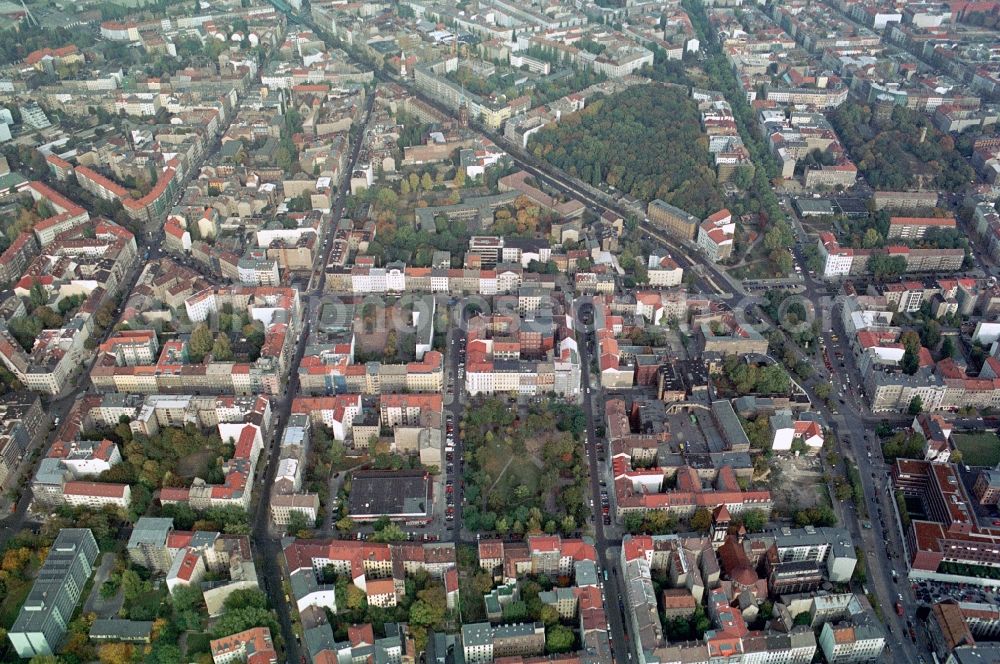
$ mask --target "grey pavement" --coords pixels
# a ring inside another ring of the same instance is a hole
[[[104,553],[101,562],[94,575],[92,589],[84,604],[83,613],[95,613],[99,619],[116,617],[124,602],[123,590],[119,587],[116,593],[112,598],[106,599],[101,596],[101,587],[108,579],[114,568],[116,557],[113,553]]]

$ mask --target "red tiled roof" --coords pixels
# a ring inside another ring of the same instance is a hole
[[[128,489],[128,485],[122,484],[116,484],[85,481],[70,481],[65,483],[63,490],[64,494],[72,495],[114,498],[122,498]]]
[[[185,488],[164,487],[160,491],[159,498],[161,502],[183,502],[188,500],[190,493],[189,489]]]
[[[348,640],[353,647],[364,645],[373,645],[375,639],[372,624],[363,624],[361,625],[352,625],[348,627]]]
[[[723,208],[709,216],[704,221],[708,223],[715,224],[727,220],[727,218],[731,218],[731,212],[727,208]]]
[[[367,596],[384,595],[390,594],[395,592],[395,584],[393,579],[389,578],[367,580],[366,585]]]
[[[184,552],[180,566],[177,573],[177,577],[185,581],[191,581],[195,570],[201,558],[200,554],[189,549]]]
[[[90,180],[113,194],[119,198],[124,199],[129,197],[128,191],[122,186],[86,166],[76,166],[75,172],[78,178],[82,176],[86,179]]]
[[[136,210],[143,208],[155,201],[164,193],[175,175],[176,169],[169,167],[159,177],[158,181],[147,195],[137,200],[131,199],[125,199],[122,204],[128,208]]]
[[[57,155],[53,154],[46,155],[46,161],[51,164],[59,168],[66,169],[72,167],[69,163]]]
[[[456,592],[459,588],[459,584],[457,568],[453,567],[447,570],[444,576],[445,586],[446,593]]]

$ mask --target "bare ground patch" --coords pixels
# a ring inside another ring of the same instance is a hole
[[[210,450],[202,450],[179,460],[177,464],[177,475],[184,478],[193,478],[199,476],[204,476],[207,472],[209,466],[215,458],[214,452]]]
[[[771,461],[767,481],[774,503],[774,509],[784,514],[790,514],[797,510],[820,506],[826,504],[825,498],[828,494],[823,484],[823,475],[814,457],[789,458],[776,456]]]

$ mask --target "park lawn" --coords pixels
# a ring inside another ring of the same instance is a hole
[[[193,656],[202,653],[209,653],[211,637],[207,634],[202,632],[189,632],[187,636],[187,652],[188,656]]]
[[[23,583],[8,585],[8,593],[0,602],[0,625],[9,626],[13,624],[25,600],[31,589],[33,582],[28,581]]]
[[[965,433],[957,433],[953,434],[956,447],[962,452],[964,464],[970,466],[993,467],[1000,463],[1000,439],[995,432],[981,432],[973,434]]]
[[[527,457],[522,459],[515,459],[505,474],[504,480],[512,490],[520,485],[524,485],[528,490],[531,495],[536,495],[543,491],[541,484],[541,472],[536,465],[534,457]],[[545,487],[544,490],[551,490],[553,487]]]
[[[523,457],[511,459],[511,451],[501,444],[494,444],[486,448],[487,453],[482,467],[496,484],[492,491],[508,492],[520,485],[526,486],[530,495],[536,495],[540,490],[539,482],[540,478],[540,472],[534,462],[533,455],[527,454]]]

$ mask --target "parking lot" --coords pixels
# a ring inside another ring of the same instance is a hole
[[[704,410],[693,410],[689,413],[685,412],[671,413],[667,415],[668,425],[675,451],[684,451],[689,454],[704,454],[721,451],[722,441],[721,435],[714,426],[710,413]]]
[[[962,602],[984,603],[995,606],[998,600],[998,596],[995,590],[997,586],[990,588],[985,588],[960,584],[949,584],[926,580],[913,582],[912,587],[916,599],[920,604],[930,605],[942,601],[951,600]],[[999,587],[1000,580],[996,580]]]

